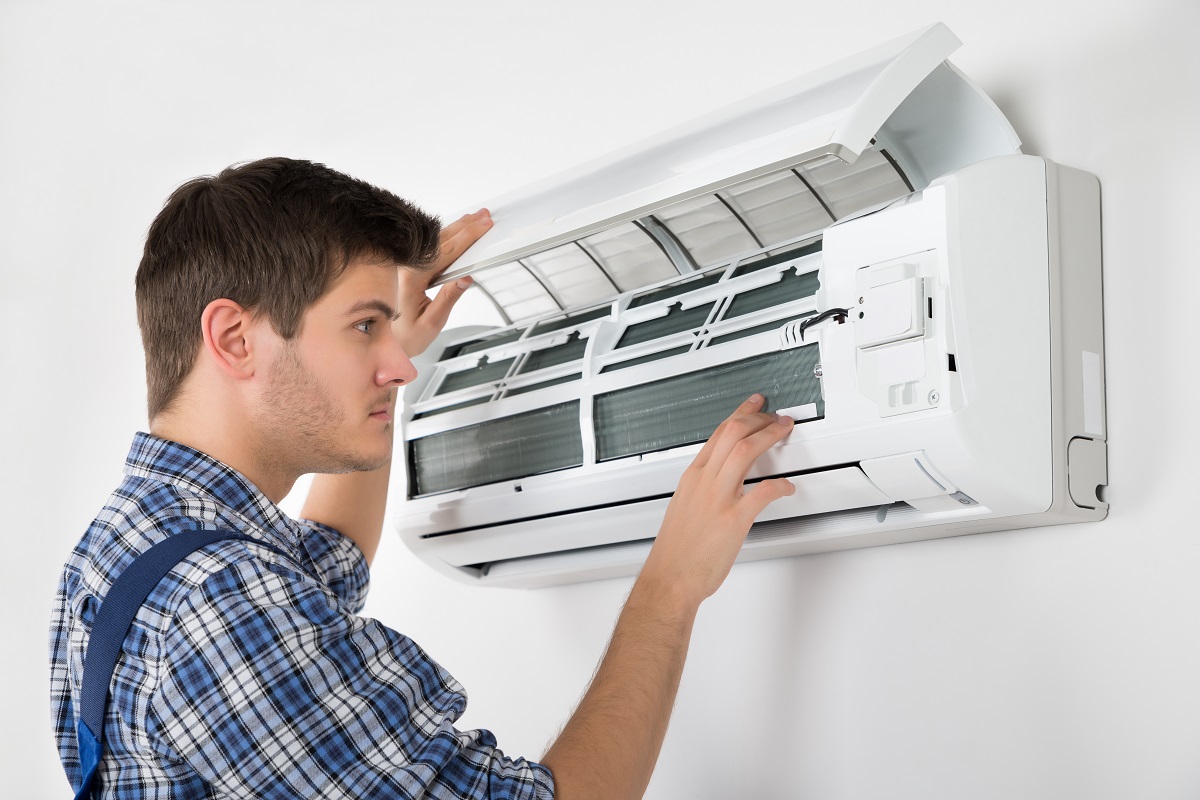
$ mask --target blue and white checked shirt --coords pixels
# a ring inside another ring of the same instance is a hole
[[[167,536],[200,529],[234,529],[280,548],[292,558],[243,541],[224,541],[189,555],[156,587],[136,617],[118,661],[104,730],[107,749],[96,783],[103,798],[416,798],[552,798],[553,778],[543,766],[502,755],[490,731],[459,732],[452,726],[467,705],[462,686],[409,638],[359,615],[369,582],[365,557],[350,540],[322,524],[292,521],[238,473],[192,448],[138,433],[127,459],[126,477],[70,555],[57,592],[50,635],[52,715],[60,756],[73,787],[80,779],[75,731],[84,652],[98,606],[114,579],[142,552]]]

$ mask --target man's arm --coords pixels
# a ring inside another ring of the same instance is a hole
[[[485,209],[470,215],[466,215],[442,230],[438,261],[427,273],[401,267],[399,271],[400,285],[397,307],[401,315],[394,325],[395,334],[410,357],[421,354],[442,330],[454,305],[472,283],[469,277],[443,285],[432,299],[425,294],[433,281],[492,226],[490,213]],[[383,526],[390,475],[390,464],[369,472],[315,476],[301,512],[301,517],[332,527],[356,543],[370,565],[377,550]],[[393,420],[396,399],[393,395]]]
[[[668,507],[661,530],[621,612],[605,656],[579,706],[541,762],[555,777],[556,797],[566,800],[641,798],[648,784],[667,729],[698,608],[724,581],[754,518],[772,501],[796,490],[784,479],[764,480],[745,493],[742,482],[755,459],[790,433],[793,420],[759,412],[764,398],[755,394],[718,428],[686,471]]]

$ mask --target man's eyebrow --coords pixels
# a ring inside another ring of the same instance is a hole
[[[383,301],[377,300],[364,300],[356,303],[345,312],[345,316],[352,316],[360,314],[365,311],[374,311],[394,322],[401,314]]]

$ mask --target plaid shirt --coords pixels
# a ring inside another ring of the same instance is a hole
[[[116,668],[104,730],[107,749],[98,777],[99,797],[120,798],[551,798],[553,777],[543,766],[502,755],[490,731],[459,732],[452,726],[467,704],[462,687],[411,640],[373,620],[358,617],[369,581],[365,558],[351,541],[321,524],[292,521],[235,471],[188,447],[138,433],[127,460],[126,477],[70,555],[57,592],[50,635],[52,717],[61,758],[72,786],[81,780],[75,734],[84,653],[97,608],[114,579],[142,552],[167,536],[195,529],[232,529],[273,544],[292,557],[244,542],[227,541],[199,550],[183,560],[152,592],[132,625]]]

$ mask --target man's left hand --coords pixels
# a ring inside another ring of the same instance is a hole
[[[492,227],[491,213],[485,208],[472,214],[466,215],[441,230],[439,256],[433,267],[425,272],[403,267],[399,270],[400,286],[398,305],[400,317],[395,324],[395,332],[406,353],[411,357],[422,353],[444,328],[452,308],[473,282],[469,276],[441,286],[432,299],[425,294],[436,279],[469,247]]]

